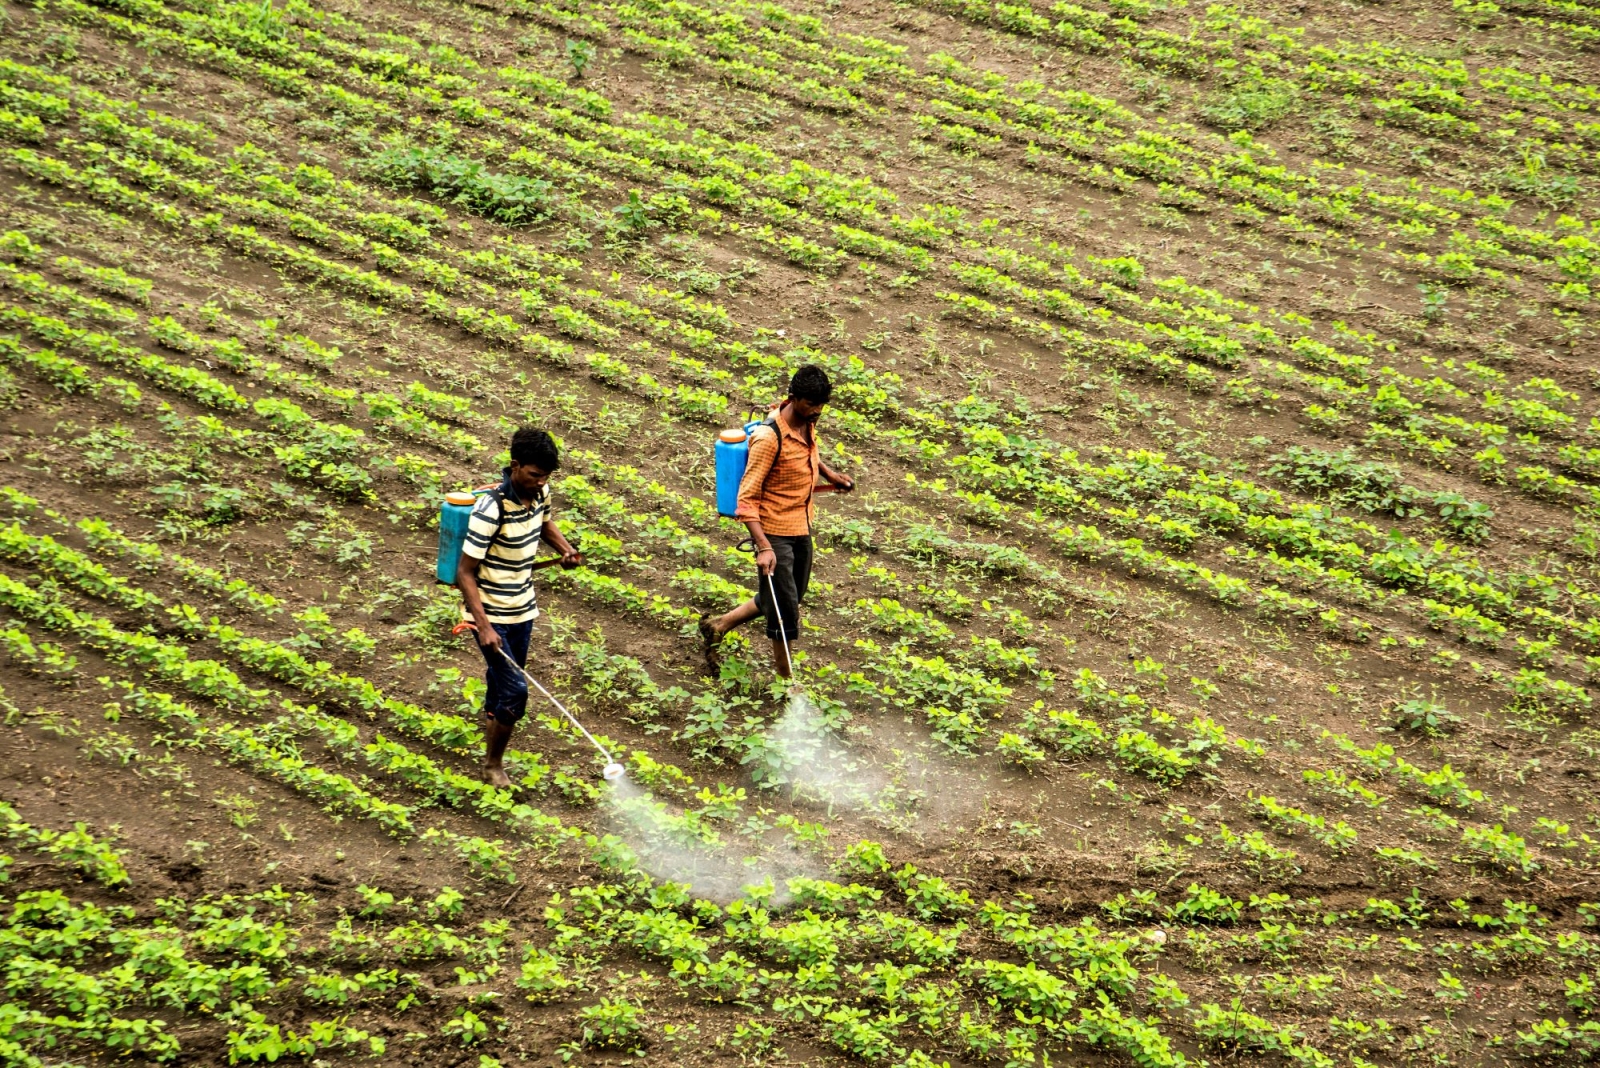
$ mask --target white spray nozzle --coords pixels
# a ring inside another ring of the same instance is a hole
[[[602,770],[602,775],[605,780],[612,783],[620,782],[625,773],[624,765],[618,762],[610,762]]]

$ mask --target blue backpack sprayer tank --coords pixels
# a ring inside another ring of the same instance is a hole
[[[745,428],[730,428],[721,431],[715,445],[716,506],[719,516],[734,518],[736,514],[738,490],[748,463],[749,435]]]
[[[457,569],[467,534],[471,515],[478,497],[474,492],[457,491],[446,494],[439,516],[439,539],[436,563],[436,582],[453,586],[456,581]]]

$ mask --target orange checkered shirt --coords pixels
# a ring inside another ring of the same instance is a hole
[[[781,453],[774,435],[760,427],[751,433],[746,471],[739,487],[736,517],[741,521],[759,520],[766,534],[785,536],[801,536],[811,533],[813,487],[818,481],[820,461],[814,426],[808,442],[804,428],[793,427],[786,418],[786,409],[780,408],[777,414],[777,427],[783,438]]]

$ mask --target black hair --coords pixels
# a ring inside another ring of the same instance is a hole
[[[827,403],[831,398],[832,386],[825,369],[813,364],[802,365],[795,371],[789,383],[788,394],[791,398],[803,400],[819,405]]]
[[[552,473],[559,467],[560,460],[557,446],[551,435],[543,429],[525,427],[519,429],[513,434],[510,445],[510,456],[512,461],[520,465],[532,465]]]

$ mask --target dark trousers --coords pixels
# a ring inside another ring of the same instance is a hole
[[[766,577],[758,573],[756,601],[761,615],[765,618],[767,636],[775,641],[785,637],[791,644],[799,640],[799,607],[808,589],[813,560],[813,543],[810,535],[796,536],[769,535],[768,539],[777,558],[771,588]],[[777,595],[776,612],[773,605],[773,588]]]
[[[483,713],[505,725],[514,725],[525,716],[528,698],[528,686],[525,677],[510,665],[501,654],[480,645],[486,664],[485,674],[486,690]],[[534,620],[505,624],[492,624],[496,633],[502,638],[503,647],[519,665],[526,665]]]

